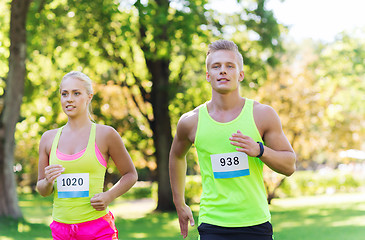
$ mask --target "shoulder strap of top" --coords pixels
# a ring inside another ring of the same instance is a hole
[[[207,102],[203,104],[199,107],[198,118],[198,129],[201,122],[208,120],[206,119],[209,119],[209,115],[207,107]]]
[[[253,105],[254,101],[251,99],[246,98],[245,103],[244,109],[250,113],[254,112],[253,111]]]
[[[91,146],[95,146],[96,130],[96,124],[94,123],[92,123],[91,130],[90,129],[90,134],[88,142],[88,146],[87,147]]]
[[[194,141],[194,145],[198,144],[197,143],[197,141],[201,126],[204,123],[202,123],[206,117],[207,111],[207,103],[205,103],[201,104],[198,108],[198,120],[196,132]]]
[[[92,124],[90,131],[89,137],[88,144],[86,148],[86,152],[87,151],[95,152],[95,145],[96,139],[95,141],[96,135],[96,125],[97,124],[93,123]]]
[[[199,108],[199,115],[204,114],[206,111],[207,113],[207,103],[202,104]]]
[[[243,107],[240,113],[237,117],[236,119],[245,118],[249,117],[247,116],[252,116],[253,114],[253,100],[251,99],[245,98],[245,102]]]

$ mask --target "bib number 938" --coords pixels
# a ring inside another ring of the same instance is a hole
[[[222,167],[226,166],[239,165],[239,157],[235,156],[233,158],[231,157],[223,158],[225,157],[220,158],[220,163]]]
[[[212,167],[214,178],[230,178],[239,177],[243,176],[250,175],[249,168],[248,159],[247,154],[246,154],[242,152],[230,152],[232,153],[228,153],[216,154],[210,155],[211,159]]]

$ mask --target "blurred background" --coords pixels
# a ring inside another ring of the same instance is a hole
[[[276,239],[362,239],[365,233],[365,23],[361,16],[365,3],[359,0],[338,1],[262,0],[235,1],[205,0],[1,0],[0,6],[0,239],[51,239],[49,224],[51,220],[52,196],[43,199],[35,190],[37,180],[39,139],[45,131],[63,126],[68,121],[61,108],[58,89],[61,78],[69,71],[78,70],[88,75],[94,81],[93,116],[96,123],[111,125],[120,133],[138,171],[140,181],[127,193],[110,206],[115,215],[121,239],[181,239],[172,199],[168,173],[168,154],[179,116],[210,99],[210,86],[205,79],[205,56],[209,42],[222,38],[232,40],[237,44],[244,58],[245,78],[241,85],[242,95],[273,107],[280,116],[284,130],[297,155],[297,171],[288,179],[265,168],[265,179]],[[196,152],[193,146],[187,157],[188,164],[186,190],[186,200],[198,217],[201,186]],[[105,185],[106,190],[120,178],[113,162],[109,159]],[[191,229],[188,239],[197,239],[196,227]]]

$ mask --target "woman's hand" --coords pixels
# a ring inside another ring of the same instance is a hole
[[[48,183],[53,185],[57,177],[58,177],[64,172],[65,168],[64,168],[60,165],[48,165],[50,166],[45,167],[45,178]]]
[[[107,192],[102,192],[104,193],[99,193],[94,195],[90,200],[91,205],[94,209],[98,211],[102,211],[106,209],[111,202],[112,201],[108,196]]]

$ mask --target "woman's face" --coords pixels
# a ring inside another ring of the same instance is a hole
[[[92,98],[92,94],[88,94],[82,80],[70,77],[63,80],[61,84],[60,90],[61,96],[61,102],[62,108],[65,113],[68,117],[75,117],[84,114],[88,115],[88,106]]]

